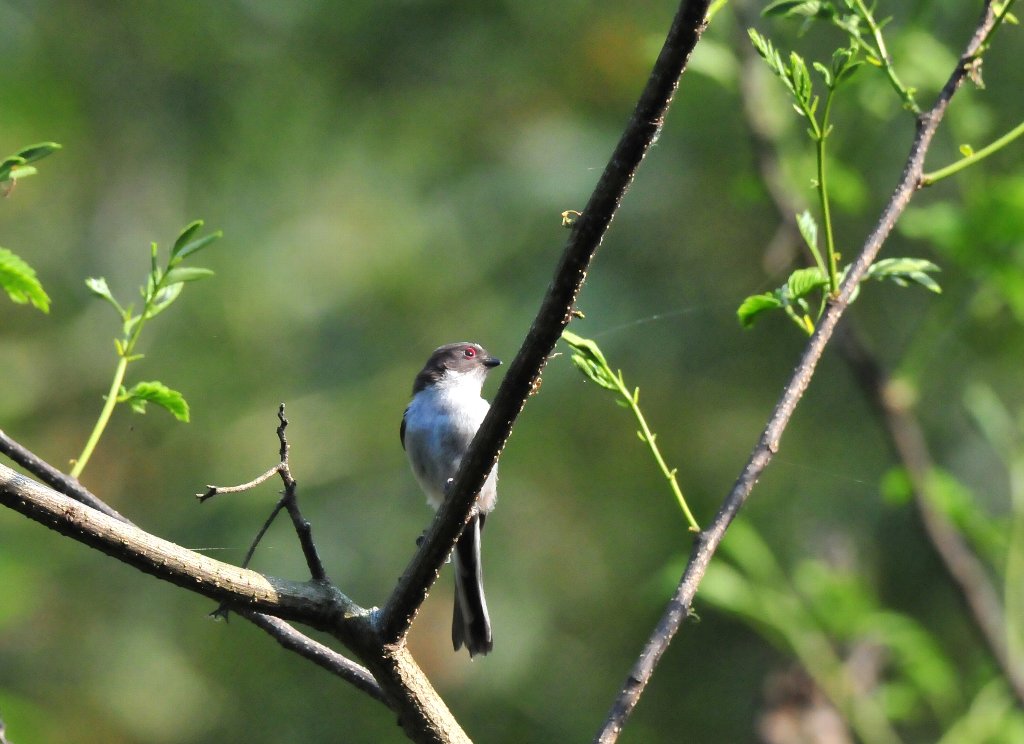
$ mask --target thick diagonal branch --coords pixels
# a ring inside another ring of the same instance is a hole
[[[781,438],[852,295],[920,184],[926,153],[951,99],[963,82],[994,20],[991,4],[987,2],[982,18],[956,67],[931,109],[918,118],[916,132],[900,178],[878,222],[866,240],[857,258],[848,271],[838,296],[829,303],[747,462],[719,510],[712,524],[700,534],[675,593],[626,680],[595,740],[604,744],[616,741],[625,721],[635,707],[660,659],[689,612],[699,584],[729,525],[747,500],[761,475],[779,448]]]
[[[581,216],[575,223],[554,276],[535,319],[496,396],[489,413],[478,432],[442,508],[438,512],[419,550],[401,577],[381,615],[381,629],[385,638],[395,643],[405,636],[410,624],[469,517],[476,496],[509,437],[513,425],[540,376],[547,359],[567,323],[591,262],[642,160],[659,134],[686,62],[704,29],[709,0],[683,0],[671,25],[666,41],[630,120]]]

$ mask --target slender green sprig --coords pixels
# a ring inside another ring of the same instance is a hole
[[[185,283],[201,280],[214,274],[210,269],[182,266],[185,260],[221,237],[222,233],[218,231],[201,237],[195,237],[204,222],[197,220],[185,227],[178,236],[163,267],[158,266],[158,244],[151,243],[151,266],[145,285],[141,287],[142,305],[139,312],[135,313],[132,305],[123,305],[115,299],[104,277],[86,279],[86,285],[93,294],[109,303],[118,314],[122,325],[122,335],[114,340],[118,361],[104,405],[91,433],[80,455],[74,462],[71,475],[76,478],[80,476],[92,455],[109,422],[117,403],[127,403],[136,413],[145,413],[147,403],[151,402],[164,408],[182,422],[189,422],[189,407],[181,393],[155,381],[139,382],[128,390],[124,384],[128,364],[143,358],[134,352],[143,329],[147,322],[165,310],[180,296]]]
[[[923,175],[921,179],[921,186],[930,186],[975,164],[1005,147],[1024,134],[1024,121],[1011,130],[988,145],[976,151],[966,145],[960,149],[966,155],[962,159],[937,170]]]
[[[837,295],[839,286],[838,257],[832,224],[826,169],[827,157],[826,142],[833,129],[830,119],[832,105],[836,91],[842,83],[850,78],[864,62],[857,58],[858,52],[854,46],[835,50],[829,68],[819,62],[813,62],[812,67],[822,78],[826,91],[823,108],[819,120],[818,111],[820,97],[814,93],[812,79],[806,62],[795,52],[790,53],[788,61],[784,61],[780,53],[769,40],[752,28],[747,31],[755,48],[774,74],[781,80],[789,93],[796,111],[807,120],[808,134],[815,146],[816,164],[816,176],[815,188],[818,196],[825,236],[825,260],[815,251],[814,256],[819,269],[827,276],[830,295]]]
[[[761,14],[765,16],[800,17],[805,18],[805,25],[815,20],[831,23],[846,33],[852,48],[864,53],[869,64],[883,69],[891,86],[900,98],[905,108],[917,115],[922,112],[914,97],[916,90],[903,84],[896,71],[892,58],[887,49],[882,30],[888,19],[877,21],[871,8],[862,0],[843,0],[838,4],[829,0],[778,0],[767,5]],[[870,38],[866,38],[864,26]]]
[[[639,406],[639,388],[635,388],[631,391],[626,385],[621,371],[613,372],[597,344],[592,340],[584,338],[565,330],[562,334],[562,338],[572,349],[571,361],[583,373],[585,377],[598,385],[617,394],[617,403],[631,410],[639,427],[637,434],[642,442],[647,444],[659,468],[666,479],[688,523],[691,532],[700,532],[700,528],[691,511],[678,484],[676,477],[676,470],[668,467],[656,443],[656,435],[651,430]]]
[[[33,163],[63,148],[60,144],[53,142],[43,142],[21,148],[18,152],[3,159],[0,163],[0,190],[5,195],[9,192],[18,179],[37,174],[37,169],[29,164]]]
[[[8,249],[0,247],[0,286],[15,304],[30,304],[45,313],[49,310],[50,300],[33,268],[19,256]],[[33,175],[38,171],[30,163],[37,161],[62,148],[58,143],[45,142],[21,148],[18,152],[3,159],[0,163],[0,196],[10,195],[18,179]]]
[[[905,86],[898,77],[891,57],[887,50],[881,28],[885,21],[881,23],[876,21],[872,12],[862,0],[844,0],[846,6],[855,11],[857,17],[867,25],[875,42],[874,46],[865,41],[863,37],[854,29],[850,29],[850,36],[855,39],[862,49],[866,50],[868,62],[883,68],[891,85],[903,101],[904,107],[916,115],[920,115],[921,110],[914,97],[915,89]]]

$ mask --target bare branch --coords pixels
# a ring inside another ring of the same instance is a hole
[[[757,481],[779,448],[781,438],[798,403],[810,382],[817,364],[856,288],[920,184],[925,156],[950,100],[963,82],[995,18],[990,3],[986,3],[985,10],[970,42],[932,108],[918,118],[916,132],[901,177],[876,226],[867,238],[856,260],[849,269],[837,297],[829,303],[747,462],[711,525],[699,535],[677,589],[625,682],[595,740],[604,744],[616,741],[626,720],[638,702],[658,662],[690,610],[694,596],[710,561],[731,522],[749,497]]]
[[[383,694],[370,673],[363,667],[303,634],[283,620],[248,610],[239,610],[239,614],[268,633],[283,647],[297,653],[377,699],[383,700]],[[0,450],[35,475],[55,486],[56,490],[101,512],[130,525],[128,520],[86,489],[76,480],[60,472],[0,430]],[[263,480],[270,477],[278,471],[276,465]]]
[[[666,41],[628,124],[580,218],[576,220],[551,283],[535,319],[496,396],[489,413],[480,428],[445,501],[382,612],[381,629],[384,638],[393,643],[403,638],[471,513],[476,496],[509,437],[513,425],[539,379],[544,366],[561,333],[570,320],[575,301],[586,277],[587,269],[643,159],[660,132],[686,62],[704,29],[709,0],[683,0],[671,25]]]
[[[0,503],[50,528],[152,575],[222,602],[299,621],[320,629],[336,632],[347,623],[340,618],[350,613],[364,620],[369,614],[334,588],[315,582],[300,583],[265,575],[218,561],[150,534],[128,523],[106,515],[31,480],[0,464]]]
[[[126,518],[86,489],[77,479],[62,472],[43,460],[0,430],[0,452],[38,477],[56,490],[113,518],[128,522]]]
[[[259,613],[242,610],[237,613],[272,636],[284,648],[294,652],[331,673],[349,682],[354,686],[386,705],[390,705],[376,681],[368,670],[343,656],[332,649],[303,634],[286,622],[278,618]]]

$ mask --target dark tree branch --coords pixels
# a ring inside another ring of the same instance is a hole
[[[297,653],[377,699],[383,699],[381,690],[365,668],[304,635],[283,620],[256,612],[242,609],[238,613],[268,633],[283,647]],[[127,524],[132,523],[86,489],[75,479],[65,475],[0,430],[0,451],[63,494]],[[278,471],[276,466],[263,479],[271,477]]]
[[[480,428],[445,501],[428,530],[421,545],[382,611],[380,624],[382,634],[390,643],[403,640],[413,619],[471,513],[476,496],[505,445],[513,425],[540,376],[544,366],[561,333],[570,320],[575,301],[586,277],[587,269],[643,159],[660,132],[686,62],[704,29],[709,0],[683,0],[671,25],[666,41],[628,124],[580,218],[575,222],[554,276],[535,319],[496,396],[489,413]]]
[[[330,633],[354,652],[366,666],[411,741],[439,744],[470,741],[403,644],[386,645],[377,631],[373,613],[360,607],[328,582],[292,582],[223,563],[181,547],[104,514],[0,465],[0,504],[54,530],[150,574],[230,606],[234,612],[257,612],[296,621]],[[352,682],[363,690],[362,678]]]
[[[269,634],[284,648],[294,652],[334,675],[340,677],[367,694],[386,705],[390,705],[376,681],[367,670],[326,646],[303,634],[286,622],[278,618],[259,613],[242,610],[237,613]]]
[[[916,132],[901,177],[877,224],[866,240],[856,260],[851,266],[836,298],[830,301],[746,464],[710,526],[699,535],[676,591],[624,684],[595,740],[604,744],[616,741],[627,718],[635,707],[658,663],[691,608],[693,599],[710,561],[730,524],[749,497],[757,481],[779,448],[781,438],[853,293],[920,184],[926,152],[953,96],[965,79],[995,18],[990,2],[986,2],[982,18],[955,69],[931,109],[918,118]]]
[[[4,431],[0,430],[0,452],[56,490],[113,518],[128,522],[126,518],[86,489],[77,479],[63,473],[8,436]]]

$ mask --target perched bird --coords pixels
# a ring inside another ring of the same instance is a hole
[[[428,502],[435,510],[441,506],[463,459],[490,406],[480,395],[488,371],[502,363],[476,343],[460,342],[441,346],[433,352],[414,380],[412,400],[405,411],[400,430],[402,443],[410,461],[415,477],[426,494]],[[494,508],[496,500],[497,465],[494,466],[477,497],[476,510],[456,544],[453,556],[455,575],[455,598],[452,631],[452,641],[456,651],[465,645],[471,656],[489,653],[493,645],[491,628],[483,589],[480,544],[481,534],[487,514]]]

